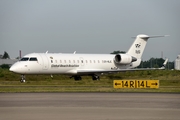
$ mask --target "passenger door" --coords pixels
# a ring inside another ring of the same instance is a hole
[[[43,55],[40,55],[42,59],[42,68],[43,70],[47,70],[49,67],[49,62],[46,54],[41,54]]]

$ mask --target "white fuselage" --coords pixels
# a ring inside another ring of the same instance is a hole
[[[103,73],[109,73],[127,71],[132,71],[133,69],[130,69],[136,67],[140,65],[142,55],[146,46],[148,38],[163,37],[165,36],[151,36],[140,34],[142,35],[137,35],[134,41],[129,49],[126,54],[115,54],[117,55],[111,54],[72,54],[50,53],[33,53],[26,55],[19,61],[13,65],[11,66],[10,71],[21,74],[22,78],[21,82],[25,80],[24,75],[27,74],[64,74],[71,75],[76,80],[80,80],[82,75],[88,75],[92,76],[92,79],[95,80],[99,79],[99,75]]]
[[[132,62],[129,64],[117,64],[114,59],[115,57],[115,55],[111,54],[71,54],[51,53],[32,53],[27,55],[26,55],[22,58],[25,58],[21,60],[14,64],[10,69],[10,70],[20,74],[67,74],[74,75],[78,74],[79,75],[83,75],[83,73],[78,73],[79,70],[91,71],[101,71],[108,70],[123,69],[137,67],[139,64],[141,60],[139,58],[136,62]]]

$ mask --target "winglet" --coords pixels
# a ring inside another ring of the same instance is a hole
[[[165,67],[168,61],[168,60],[167,58],[164,62],[162,67],[158,69],[165,69]]]

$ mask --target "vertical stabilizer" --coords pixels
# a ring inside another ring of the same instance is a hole
[[[143,35],[138,35],[135,40],[134,42],[129,49],[127,53],[128,54],[138,59],[141,59],[143,53],[148,39],[150,37],[146,35],[141,34]]]
[[[139,35],[138,35],[133,43],[126,54],[131,55],[131,56],[136,58],[138,60],[134,62],[133,61],[133,66],[131,67],[135,67],[139,66],[139,63],[140,65],[142,55],[146,46],[147,41],[149,38],[164,37],[169,35],[161,36],[150,36],[142,34],[141,34]]]
[[[150,36],[142,34],[141,34],[137,36],[134,42],[129,49],[127,53],[128,54],[132,56],[138,58],[136,59],[141,59],[143,53],[148,39],[150,38],[163,37],[169,36],[170,35],[158,36]]]

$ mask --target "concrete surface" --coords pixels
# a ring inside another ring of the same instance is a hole
[[[35,120],[39,119],[40,120],[180,120],[180,94],[156,93],[0,93],[0,120]]]

